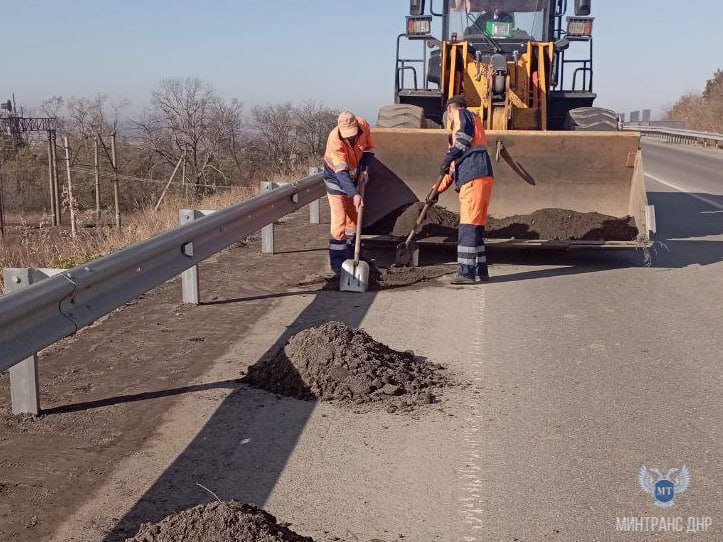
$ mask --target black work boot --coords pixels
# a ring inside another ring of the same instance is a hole
[[[471,285],[475,284],[475,278],[460,274],[459,272],[455,272],[450,282],[451,284],[456,285]]]

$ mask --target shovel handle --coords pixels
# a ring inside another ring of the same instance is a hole
[[[406,245],[409,245],[414,236],[417,232],[417,229],[424,219],[428,210],[431,205],[425,200],[425,204],[416,221],[414,227],[408,236],[405,242]],[[428,195],[427,200],[436,193],[444,178],[444,175],[441,175],[435,183],[430,191]]]
[[[361,229],[363,217],[364,204],[364,196],[366,183],[360,183],[361,185],[359,188],[359,193],[362,199],[362,204],[359,209],[357,213],[357,220],[355,244],[354,253],[354,268],[358,265],[360,260],[361,240]]]

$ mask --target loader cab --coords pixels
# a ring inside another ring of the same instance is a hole
[[[527,49],[527,43],[531,41],[550,41],[550,29],[549,2],[537,0],[449,0],[443,24],[444,40],[465,40],[475,49],[483,54],[502,53],[511,59],[515,51],[521,54]]]
[[[398,36],[395,75],[395,103],[421,106],[427,119],[441,125],[446,82],[442,81],[442,43],[466,41],[470,52],[483,62],[488,63],[492,56],[503,55],[510,63],[527,51],[530,43],[554,43],[554,58],[548,80],[549,90],[548,129],[562,129],[565,116],[570,109],[592,106],[596,96],[593,92],[593,52],[591,0],[487,0],[410,0],[410,15],[407,19],[406,31]],[[421,44],[421,57],[401,53],[405,40]],[[574,9],[568,10],[568,3],[574,4]]]

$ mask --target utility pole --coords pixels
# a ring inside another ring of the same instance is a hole
[[[154,208],[154,211],[157,211],[161,204],[163,199],[175,176],[179,168],[184,161],[185,163],[185,150],[177,163],[173,171],[158,200]]]
[[[114,131],[111,136],[111,156],[114,173],[113,187],[115,212],[115,223],[116,227],[121,227],[121,219],[119,205],[118,169],[116,150],[116,132]]]
[[[0,237],[3,237],[5,232],[4,213],[3,191],[4,185],[3,177],[0,171]]]
[[[50,209],[52,217],[52,221],[53,227],[57,225],[58,206],[57,204],[55,186],[53,174],[53,146],[54,142],[52,136],[52,132],[48,131],[47,135],[48,141],[48,168],[49,182],[50,204]]]
[[[182,175],[182,187],[184,198],[184,199],[188,199],[188,193],[186,175],[186,152],[185,148],[183,152]]]
[[[97,134],[94,139],[94,164],[95,186],[96,219],[96,227],[100,224],[101,217],[100,198],[100,189],[99,166],[99,152],[98,139]]]
[[[73,196],[71,172],[70,151],[67,136],[64,136],[64,143],[66,166],[67,173],[68,193],[69,204],[71,224],[71,232],[72,238],[76,238],[77,233],[76,230],[75,211],[74,207],[75,207]]]
[[[52,140],[51,145],[53,188],[56,214],[54,216],[54,226],[58,226],[62,225],[62,208],[60,196],[60,188],[58,180],[57,159],[57,140],[56,131],[51,131],[51,138]]]

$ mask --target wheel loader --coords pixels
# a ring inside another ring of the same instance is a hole
[[[590,0],[575,0],[572,15],[568,15],[568,0],[431,0],[428,12],[424,0],[411,0],[405,31],[398,36],[395,75],[395,103],[381,108],[374,133],[377,160],[367,194],[366,221],[371,225],[425,198],[434,182],[442,159],[448,148],[450,134],[444,112],[446,99],[464,93],[469,109],[481,116],[487,132],[487,147],[494,164],[495,183],[489,216],[499,218],[530,214],[543,209],[561,209],[585,213],[595,212],[616,217],[634,217],[638,234],[635,240],[536,238],[491,240],[506,246],[586,247],[629,248],[649,245],[649,231],[654,231],[654,209],[647,205],[639,133],[619,131],[617,115],[608,109],[593,107],[593,21]],[[458,213],[459,206],[456,194],[451,190],[440,198],[440,205]],[[411,46],[422,49],[418,57],[401,53]],[[433,29],[441,26],[441,39],[434,36]]]

